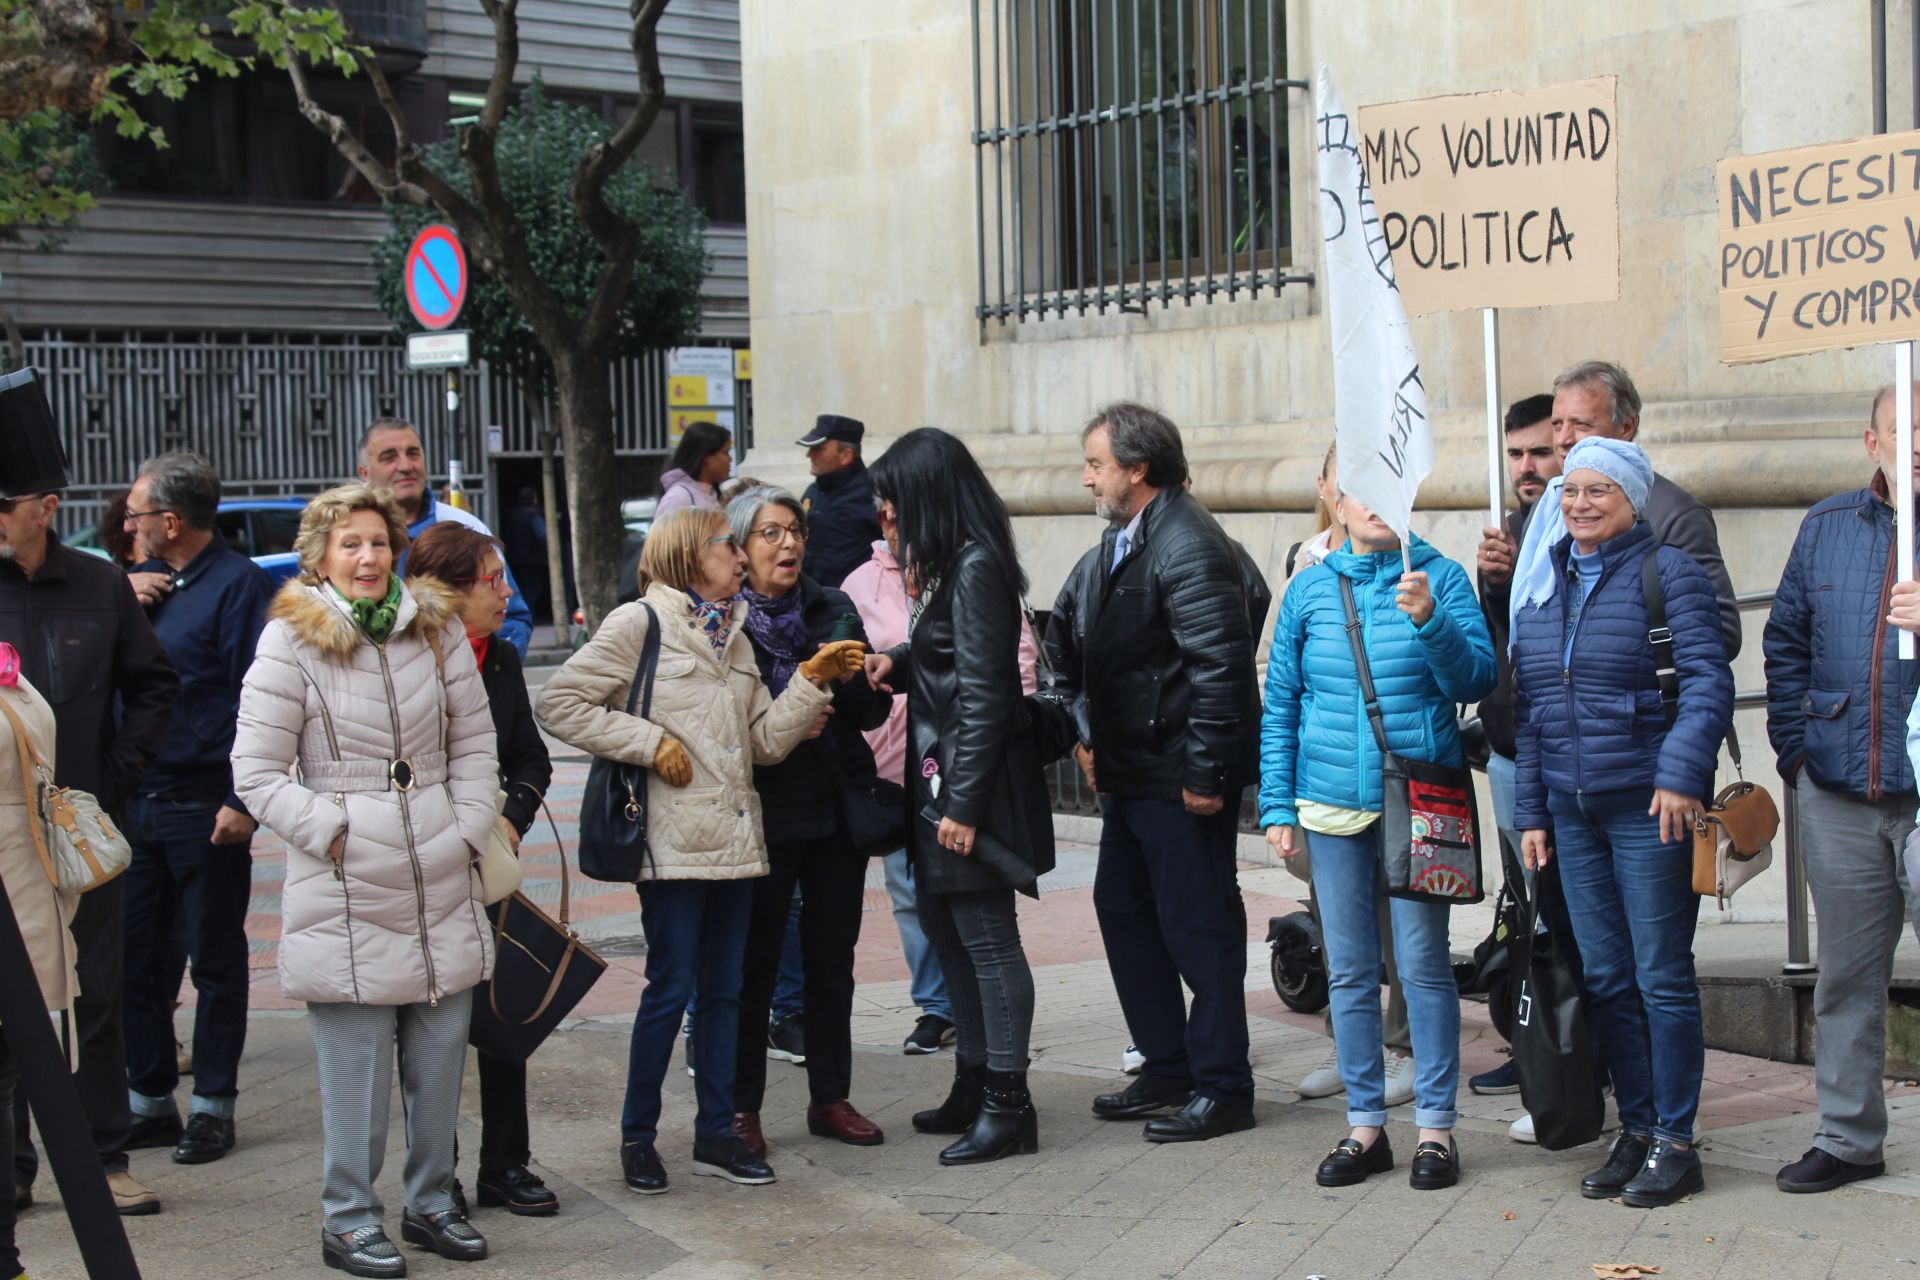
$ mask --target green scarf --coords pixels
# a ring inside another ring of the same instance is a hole
[[[376,645],[384,644],[392,633],[398,614],[401,598],[401,582],[397,576],[390,574],[388,590],[383,599],[358,598],[348,599],[329,583],[330,589],[346,603],[356,624]]]

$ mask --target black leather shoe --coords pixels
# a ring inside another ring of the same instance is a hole
[[[765,1160],[752,1154],[741,1139],[730,1133],[723,1137],[715,1138],[695,1137],[692,1171],[696,1176],[715,1176],[740,1185],[765,1185],[775,1181],[775,1175]]]
[[[1410,1165],[1409,1185],[1415,1190],[1433,1190],[1455,1186],[1459,1178],[1460,1165],[1457,1147],[1451,1140],[1447,1143],[1424,1141],[1419,1143]]]
[[[1704,1191],[1705,1185],[1703,1169],[1697,1150],[1691,1147],[1680,1149],[1664,1139],[1655,1138],[1650,1145],[1646,1161],[1641,1170],[1622,1188],[1621,1199],[1627,1206],[1645,1208],[1669,1206],[1687,1195]]]
[[[446,1259],[456,1261],[479,1261],[488,1257],[488,1247],[484,1238],[456,1208],[439,1213],[427,1214],[408,1209],[403,1214],[401,1229],[402,1238],[406,1243],[425,1248]]]
[[[1148,1121],[1143,1136],[1147,1141],[1159,1143],[1201,1141],[1253,1128],[1255,1123],[1251,1098],[1223,1102],[1196,1094],[1184,1107],[1175,1113]]]
[[[968,1131],[981,1109],[986,1077],[985,1064],[970,1066],[957,1064],[953,1083],[947,1098],[939,1107],[914,1113],[911,1118],[912,1127],[918,1132],[930,1134],[962,1134]]]
[[[183,1134],[182,1122],[177,1114],[156,1116],[138,1116],[134,1118],[126,1145],[127,1150],[162,1148],[172,1147],[179,1143]]]
[[[1357,1185],[1373,1174],[1390,1171],[1394,1166],[1394,1159],[1389,1139],[1384,1132],[1368,1147],[1363,1147],[1357,1140],[1350,1137],[1341,1140],[1319,1164],[1316,1174],[1316,1183],[1323,1187],[1340,1187]]]
[[[1163,1109],[1183,1107],[1193,1098],[1191,1081],[1178,1078],[1142,1074],[1129,1082],[1123,1091],[1095,1096],[1093,1104],[1093,1114],[1104,1119],[1125,1119],[1141,1117]]]
[[[1607,1160],[1601,1168],[1583,1178],[1580,1187],[1583,1197],[1591,1199],[1607,1199],[1619,1195],[1628,1182],[1634,1178],[1645,1164],[1651,1140],[1643,1136],[1622,1132],[1614,1141]]]
[[[335,1234],[322,1229],[323,1261],[325,1266],[354,1276],[381,1278],[404,1277],[407,1273],[406,1260],[378,1225],[365,1227],[345,1234]]]
[[[172,1161],[182,1164],[204,1164],[220,1159],[236,1145],[234,1120],[205,1113],[193,1113],[172,1153]]]
[[[507,1207],[512,1214],[520,1216],[548,1216],[558,1211],[559,1203],[556,1194],[544,1185],[543,1181],[524,1166],[517,1165],[495,1172],[481,1170],[477,1182],[477,1200],[480,1207]]]
[[[669,1188],[667,1174],[653,1144],[638,1142],[624,1145],[621,1152],[624,1180],[628,1189],[639,1194],[650,1195],[665,1193]]]
[[[980,1110],[962,1137],[943,1150],[938,1158],[941,1165],[950,1166],[990,1162],[1015,1154],[1033,1154],[1037,1152],[1037,1116],[1029,1091],[1025,1072],[1005,1073],[987,1070]]]
[[[1785,1193],[1815,1193],[1828,1191],[1847,1184],[1880,1176],[1885,1172],[1885,1161],[1861,1163],[1847,1161],[1819,1148],[1810,1148],[1801,1159],[1783,1168],[1776,1176],[1776,1186]]]

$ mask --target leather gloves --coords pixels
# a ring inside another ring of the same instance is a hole
[[[864,669],[865,645],[858,641],[849,640],[828,643],[813,656],[798,666],[798,675],[823,688],[830,681],[860,672]]]
[[[652,768],[670,785],[676,787],[684,787],[691,782],[693,774],[692,763],[684,747],[672,736],[663,736],[657,746]]]

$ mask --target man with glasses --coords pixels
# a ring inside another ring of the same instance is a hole
[[[68,481],[65,458],[43,390],[30,370],[0,378],[0,638],[18,651],[25,676],[51,704],[57,726],[56,785],[89,791],[118,822],[145,769],[160,755],[180,682],[123,572],[109,562],[66,548],[50,527]],[[124,875],[83,895],[73,920],[80,991],[73,1014],[72,1036],[79,1055],[75,1081],[119,1213],[136,1216],[160,1211],[159,1197],[128,1174],[127,1142],[131,1123],[122,1018]],[[15,1095],[16,1204],[29,1204],[39,1158],[29,1139],[25,1097]]]
[[[125,523],[142,560],[133,572],[158,575],[167,585],[148,610],[156,633],[181,677],[181,692],[166,741],[126,806],[133,858],[126,877],[127,1061],[133,1122],[130,1148],[171,1147],[176,1164],[217,1161],[233,1146],[238,1067],[245,1038],[249,984],[245,920],[251,889],[251,837],[257,825],[233,791],[230,761],[241,689],[274,589],[269,575],[214,531],[222,484],[206,458],[180,450],[148,460],[130,492]],[[191,1111],[184,1131],[173,1095],[180,1081],[172,1015],[179,984],[172,938],[179,923],[196,992]]]
[[[870,547],[883,537],[875,513],[871,486],[860,454],[865,424],[855,419],[824,413],[817,418],[814,429],[795,443],[807,449],[813,481],[802,498],[811,536],[807,556],[807,574],[822,585],[838,589],[850,573],[870,558]]]

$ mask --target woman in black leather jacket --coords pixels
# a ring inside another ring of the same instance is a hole
[[[1037,1151],[1036,1119],[1026,1080],[1035,988],[1018,932],[1014,891],[1037,896],[1036,879],[1055,865],[1052,821],[1042,774],[1041,748],[1030,727],[1017,662],[1025,584],[1006,508],[963,443],[939,429],[923,428],[905,434],[874,464],[870,472],[883,531],[907,575],[914,612],[907,643],[868,661],[873,681],[908,694],[908,846],[920,900],[921,920],[946,976],[957,1031],[955,1083],[944,1105],[911,1118],[918,1131],[964,1135],[939,1154],[942,1165],[977,1163]]]

